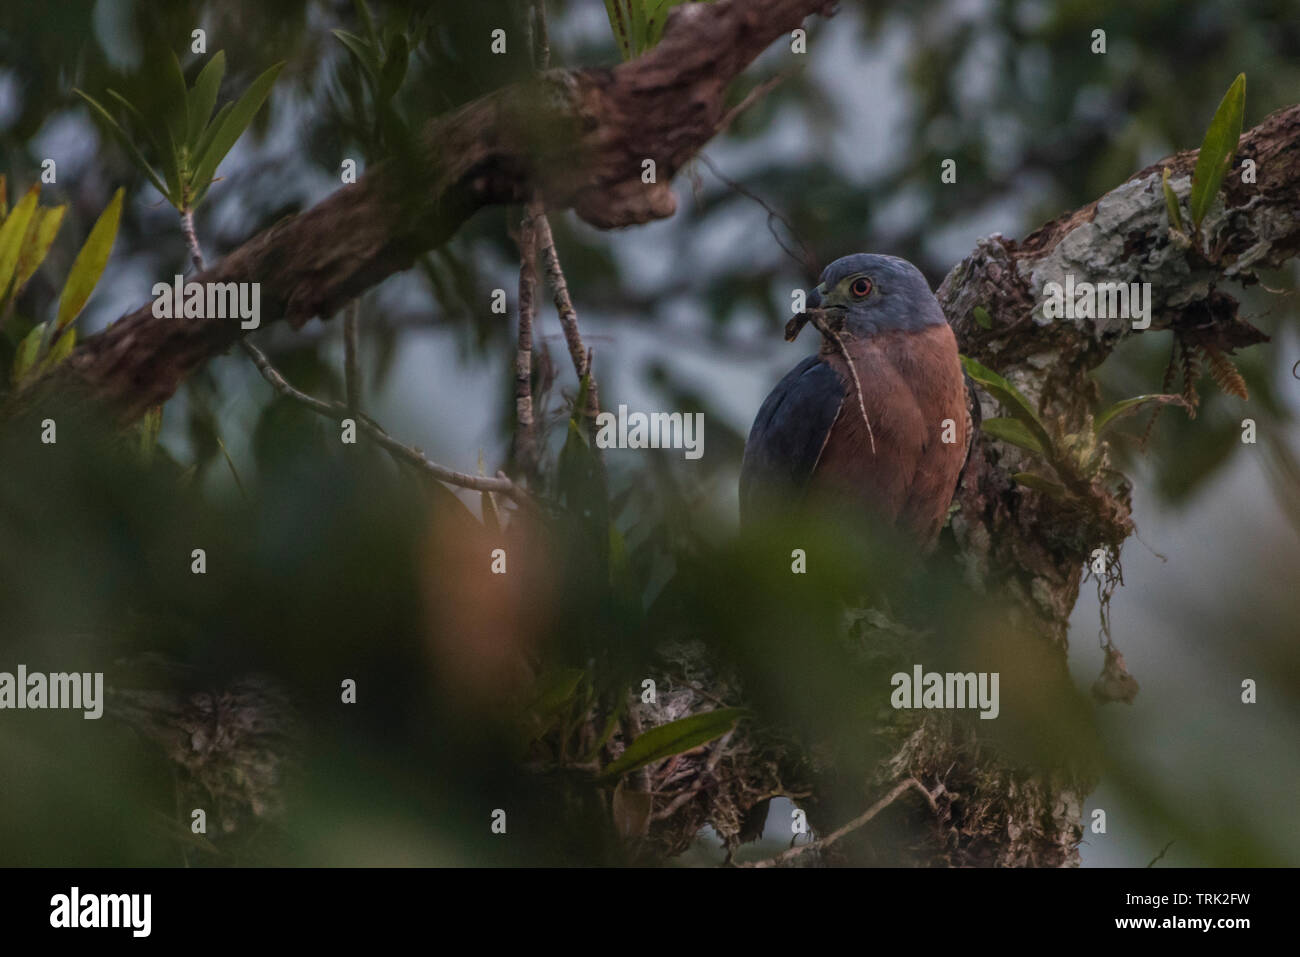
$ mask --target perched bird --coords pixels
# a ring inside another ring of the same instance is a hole
[[[760,407],[746,444],[739,483],[742,523],[809,497],[832,506],[858,509],[911,537],[923,550],[933,543],[943,525],[970,447],[979,412],[959,361],[956,339],[920,270],[903,259],[885,255],[859,254],[838,259],[825,269],[806,303],[809,310],[820,309],[827,321],[817,323],[825,338],[818,353],[802,361],[782,379]]]

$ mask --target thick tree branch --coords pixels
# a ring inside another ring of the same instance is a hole
[[[549,70],[533,81],[501,89],[429,124],[414,155],[376,164],[358,183],[345,187],[311,209],[276,223],[194,278],[204,282],[260,282],[263,323],[284,318],[297,327],[315,316],[327,316],[389,275],[409,267],[417,255],[446,241],[475,211],[489,205],[523,203],[539,191],[551,209],[573,208],[583,220],[605,229],[671,216],[677,207],[670,179],[717,131],[727,117],[726,94],[729,85],[759,53],[810,15],[833,6],[826,0],[721,0],[713,4],[685,4],[672,12],[661,44],[644,56],[611,69]],[[117,408],[128,420],[169,397],[193,369],[244,335],[230,320],[158,319],[147,304],[100,334],[86,339],[46,385],[62,394],[86,393]],[[643,160],[656,163],[656,182],[642,183]]]

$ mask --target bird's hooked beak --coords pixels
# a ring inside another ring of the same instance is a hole
[[[804,312],[796,315],[787,323],[785,330],[785,341],[793,342],[806,323],[812,319],[812,313],[820,313],[831,312],[824,322],[813,322],[823,331],[828,325],[831,331],[837,332],[843,328],[845,307],[837,301],[826,302],[829,291],[824,283],[820,283],[807,294]]]

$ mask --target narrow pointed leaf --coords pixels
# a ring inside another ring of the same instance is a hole
[[[163,409],[162,405],[154,405],[141,417],[140,428],[141,451],[147,455],[151,453],[156,444],[161,429]]]
[[[36,212],[40,186],[36,184],[30,188],[21,200],[17,203],[0,228],[0,299],[4,299],[15,273],[23,243],[27,235],[29,227]]]
[[[540,677],[534,690],[534,699],[528,710],[539,717],[549,715],[568,705],[577,693],[579,686],[585,675],[584,670],[573,668],[561,668]]]
[[[165,68],[166,76],[164,82],[164,121],[173,143],[178,146],[186,142],[189,124],[188,113],[188,91],[182,69],[174,51],[170,51]]]
[[[1018,484],[1043,493],[1055,498],[1063,498],[1069,495],[1068,490],[1062,484],[1035,473],[1019,472],[1011,476]]]
[[[1243,120],[1246,81],[1244,73],[1239,74],[1219,104],[1202,143],[1193,175],[1189,209],[1194,227],[1198,228],[1217,194],[1240,140]]]
[[[647,4],[646,20],[647,44],[650,48],[657,45],[662,36],[668,14],[670,10],[679,5],[684,0],[646,0]]]
[[[154,132],[154,124],[148,122],[138,108],[121,94],[112,89],[108,89],[106,94],[129,113],[135,124],[135,134],[146,138],[149,146],[157,153],[162,153],[163,151]],[[132,131],[125,126],[121,126],[122,132],[129,135]]]
[[[1173,190],[1169,181],[1170,176],[1169,169],[1165,168],[1162,173],[1162,189],[1165,201],[1168,219],[1171,226],[1181,232],[1185,231],[1181,215],[1178,197]]]
[[[147,176],[154,187],[170,202],[173,198],[168,187],[160,176],[147,161],[131,139],[109,112],[99,103],[81,90],[73,90],[86,101],[105,123],[108,130],[119,142],[139,169]]]
[[[492,497],[492,493],[484,490],[481,494],[481,506],[484,526],[493,534],[499,534],[501,530],[501,525],[498,511]]]
[[[381,104],[388,103],[400,88],[406,74],[409,58],[409,51],[405,35],[397,34],[387,51],[378,86],[378,98]]]
[[[48,323],[41,323],[33,328],[21,342],[16,352],[12,369],[11,384],[16,387],[21,383],[35,363]]]
[[[373,83],[377,83],[379,76],[379,64],[373,48],[369,42],[347,31],[335,28],[332,33],[345,46],[365,72]]]
[[[19,254],[12,291],[12,295],[17,296],[45,258],[58,232],[66,212],[66,206],[62,205],[56,207],[46,208],[37,207],[34,213]]]
[[[161,163],[163,180],[166,184],[164,194],[174,206],[179,206],[181,193],[177,151],[171,140],[171,134],[165,127],[161,131],[161,137],[155,135],[154,124],[149,123],[137,108],[129,100],[110,88],[107,93],[130,114],[135,123],[135,134],[146,138],[149,145]],[[123,136],[132,137],[132,132],[125,127],[121,127]]]
[[[373,19],[365,0],[354,0],[354,8],[357,14],[359,20],[365,28],[367,37],[372,44],[378,44],[378,38]]]
[[[967,373],[974,380],[999,401],[1011,416],[1025,424],[1044,450],[1050,450],[1053,446],[1051,439],[1037,412],[1024,395],[1003,377],[971,358],[962,355],[961,361]]]
[[[628,11],[625,6],[625,0],[605,0],[607,13],[615,39],[624,60],[631,59],[633,55],[630,34],[630,27]]]
[[[222,121],[220,128],[209,142],[204,153],[196,158],[194,175],[192,181],[194,188],[201,193],[205,193],[220,163],[249,125],[257,112],[265,101],[284,63],[282,62],[271,67],[257,78],[234,104]]]
[[[1143,406],[1152,403],[1163,405],[1168,404],[1176,404],[1186,407],[1187,403],[1181,395],[1161,394],[1144,394],[1121,401],[1111,406],[1098,415],[1094,422],[1094,434],[1099,436],[1118,419],[1135,412]]]
[[[218,51],[202,69],[188,95],[188,130],[185,142],[191,154],[195,153],[199,141],[206,129],[214,108],[225,69],[224,51]]]
[[[1014,418],[993,418],[982,421],[979,429],[986,434],[1041,456],[1046,455],[1046,450],[1041,443],[1024,423]]]
[[[673,755],[683,753],[724,735],[735,727],[738,720],[747,713],[742,708],[721,708],[713,711],[694,715],[650,729],[631,742],[627,749],[598,776],[601,781],[613,781],[628,772]]]
[[[38,377],[51,370],[70,355],[76,343],[76,326],[70,326],[59,337],[46,355],[40,360],[36,372]]]
[[[192,153],[191,160],[191,170],[196,169],[198,158],[205,153],[234,105],[233,100],[220,108],[200,137]]]
[[[123,199],[124,190],[120,187],[93,227],[85,243],[75,259],[60,298],[54,334],[59,334],[80,312],[96,286],[108,260],[117,234]]]
[[[648,36],[646,12],[646,5],[650,0],[627,0],[631,11],[631,25],[630,30],[634,55],[639,55],[647,50]]]

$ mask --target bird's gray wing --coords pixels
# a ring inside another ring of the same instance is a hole
[[[768,496],[797,495],[805,488],[816,466],[846,394],[844,382],[836,371],[815,354],[802,361],[780,381],[761,406],[746,443],[740,478],[740,506],[742,523],[756,518],[759,500]]]

